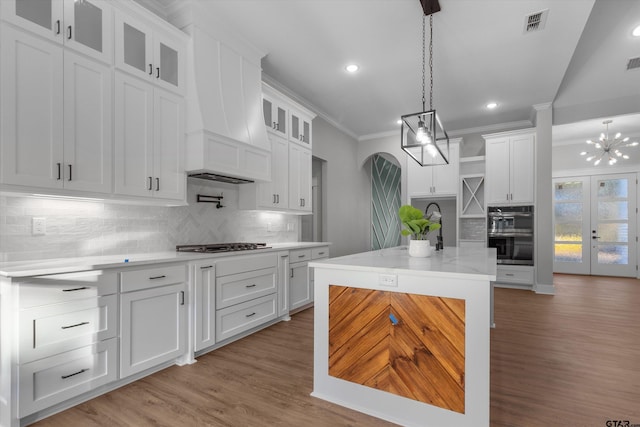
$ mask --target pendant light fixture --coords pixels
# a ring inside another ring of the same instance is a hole
[[[421,166],[430,166],[448,164],[449,150],[449,139],[433,106],[433,14],[441,10],[437,0],[420,0],[423,9],[422,24],[422,111],[401,116],[401,148]],[[426,46],[426,19],[429,15],[430,38],[429,43],[429,66],[430,86],[429,109],[426,109],[425,88]]]
[[[609,131],[608,127],[612,120],[602,121],[606,128],[605,132],[601,133],[598,141],[587,140],[586,143],[595,148],[590,151],[584,151],[579,154],[582,156],[586,156],[586,161],[591,162],[593,161],[593,165],[597,166],[604,160],[610,165],[614,165],[620,159],[629,159],[629,156],[621,151],[621,148],[638,146],[640,144],[637,141],[629,142],[629,137],[622,138],[620,131],[611,139],[609,135]]]

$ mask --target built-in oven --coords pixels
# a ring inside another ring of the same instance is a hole
[[[534,212],[533,206],[512,206],[502,207],[494,206],[488,208],[487,231],[487,237],[488,247],[496,248],[497,252],[497,260],[498,264],[524,265],[534,265]]]

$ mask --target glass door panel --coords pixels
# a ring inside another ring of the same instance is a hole
[[[77,42],[98,52],[103,52],[103,10],[93,4],[89,1],[77,1],[73,2],[74,16],[74,28],[73,39]]]
[[[635,174],[621,174],[617,175],[597,176],[592,177],[591,250],[591,275],[605,275],[635,277],[636,273],[635,212],[636,200],[636,187]]]
[[[157,77],[167,83],[177,87],[179,85],[178,80],[178,52],[174,49],[160,42],[160,71]]]
[[[588,236],[589,219],[589,180],[585,178],[571,178],[567,179],[555,179],[553,183],[554,203],[554,272],[577,274],[589,274],[590,266],[589,250],[590,242],[584,242],[583,236]]]
[[[146,72],[147,63],[151,64],[147,57],[147,39],[148,35],[125,22],[123,25],[123,33],[124,37],[123,44],[123,51],[124,55],[123,59],[124,63],[142,72]]]
[[[53,29],[53,0],[15,0],[15,15],[49,30]]]

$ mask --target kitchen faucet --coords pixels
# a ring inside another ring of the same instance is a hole
[[[436,202],[432,202],[427,205],[425,212],[425,217],[430,221],[435,222],[439,222],[441,226],[439,230],[437,238],[437,242],[435,246],[435,250],[437,251],[444,248],[443,246],[442,225],[442,214],[440,206]],[[428,209],[433,205],[438,209],[435,211],[428,215]]]

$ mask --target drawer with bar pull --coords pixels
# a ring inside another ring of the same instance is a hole
[[[117,297],[115,294],[96,298],[91,298],[21,310],[19,314],[19,335],[20,339],[18,359],[20,363],[24,363],[95,343],[99,341],[115,337],[117,332]]]
[[[120,273],[121,277],[121,292],[128,292],[181,283],[185,282],[187,278],[187,270],[185,265],[174,265],[172,266],[166,266],[132,270],[125,270]]]
[[[24,364],[19,367],[19,401],[18,405],[19,417],[23,417],[74,397],[115,380],[117,371],[117,339],[113,338],[105,341],[83,347],[47,358]]]
[[[216,311],[216,341],[218,342],[265,323],[277,317],[277,294],[272,294]]]
[[[216,280],[216,308],[219,309],[250,300],[262,296],[271,294],[277,292],[276,273],[276,267],[270,268],[231,275],[221,277]]]
[[[61,274],[33,277],[28,279],[17,287],[19,298],[19,304],[21,309],[51,304],[112,294],[117,292],[117,275],[116,271],[100,270],[97,271]]]

